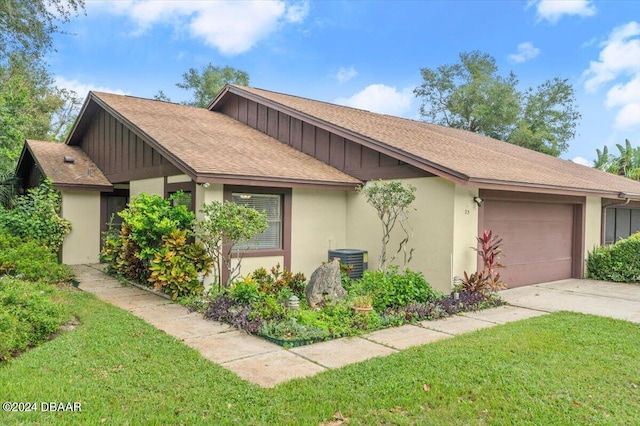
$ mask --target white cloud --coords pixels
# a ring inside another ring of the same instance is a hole
[[[348,98],[339,98],[335,100],[335,103],[343,105],[389,115],[402,116],[410,112],[412,108],[413,94],[411,88],[406,88],[399,91],[394,87],[387,86],[383,84],[374,84],[368,86],[361,91]]]
[[[168,1],[139,0],[125,3],[115,2],[117,7],[109,9],[110,13],[126,15],[133,21],[137,28],[132,35],[141,35],[157,24],[172,25],[177,31],[185,31],[193,37],[203,40],[206,44],[217,49],[223,54],[234,55],[248,51],[257,43],[271,34],[284,24],[301,24],[309,13],[309,2],[286,3],[282,0],[260,1]]]
[[[354,67],[353,66],[348,68],[342,67],[340,68],[336,75],[336,79],[341,83],[345,83],[353,78],[358,74]]]
[[[615,127],[618,129],[627,129],[632,128],[640,124],[640,102],[636,103],[631,103],[626,105],[617,113],[615,121]]]
[[[640,124],[640,23],[633,21],[622,26],[614,28],[607,40],[602,43],[598,61],[592,61],[589,68],[583,72],[584,86],[588,92],[593,92],[607,83],[616,82],[608,91],[605,100],[605,107],[610,108],[619,108],[615,120],[615,129],[627,129]]]
[[[91,83],[84,83],[79,81],[75,79],[69,80],[61,76],[57,76],[54,82],[55,86],[61,89],[65,89],[74,91],[77,95],[79,97],[83,100],[87,97],[89,91],[96,91],[105,92],[124,95],[128,93],[120,89],[114,89],[104,86],[97,86]]]
[[[601,44],[602,48],[598,61],[591,61],[589,69],[583,73],[583,77],[588,78],[585,82],[585,88],[589,91],[594,91],[601,85],[605,83],[616,79],[619,75],[630,74],[634,74],[640,72],[640,32],[640,23],[633,21],[614,29],[607,40]]]
[[[520,43],[517,47],[517,53],[511,54],[509,57],[511,61],[518,63],[522,63],[534,58],[538,56],[540,52],[540,49],[536,47],[530,42]]]
[[[590,0],[564,0],[560,1],[556,0],[532,0],[527,4],[527,8],[535,4],[536,8],[538,21],[546,20],[553,24],[557,23],[563,16],[578,16],[585,17],[592,16],[596,13],[596,9]]]
[[[583,157],[578,156],[574,158],[571,161],[577,164],[583,165],[586,166],[591,167],[593,166],[593,162],[588,160]]]

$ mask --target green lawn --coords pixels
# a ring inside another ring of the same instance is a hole
[[[409,350],[390,356],[326,372],[315,377],[288,382],[273,389],[264,389],[239,379],[232,373],[202,358],[198,353],[126,312],[99,301],[89,294],[68,290],[71,309],[82,322],[78,327],[0,367],[0,401],[45,402],[81,402],[82,412],[0,413],[0,424],[111,424],[115,425],[234,424],[297,424],[304,425],[333,424],[336,411],[349,420],[348,425],[395,424],[467,425],[472,424],[591,425],[595,424],[630,425],[640,422],[640,325],[592,316],[564,313],[553,314],[489,329]]]

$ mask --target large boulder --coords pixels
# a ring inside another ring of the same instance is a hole
[[[345,298],[347,294],[346,290],[342,287],[341,283],[340,264],[338,258],[334,260],[322,265],[314,271],[305,289],[305,294],[308,302],[311,308],[317,308],[323,302],[329,299],[339,300]]]

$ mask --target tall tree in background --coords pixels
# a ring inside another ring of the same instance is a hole
[[[21,53],[28,57],[40,57],[52,47],[52,35],[60,32],[58,25],[69,21],[71,17],[76,15],[84,9],[84,0],[2,0],[0,4],[0,60],[4,61],[11,53]]]
[[[76,114],[81,101],[74,92],[55,87],[43,59],[45,53],[52,49],[52,35],[59,31],[58,24],[66,22],[85,7],[82,0],[5,0],[0,2],[0,172],[13,171],[25,139],[60,140],[64,138]]]
[[[568,141],[575,136],[575,131],[580,115],[578,111],[573,87],[565,80],[557,78],[548,80],[536,88],[519,91],[517,87],[518,83],[516,76],[511,72],[506,78],[499,75],[495,59],[487,54],[475,51],[460,54],[460,63],[442,65],[435,69],[423,68],[421,72],[423,79],[423,84],[414,89],[414,94],[423,101],[420,110],[420,115],[429,121],[451,127],[468,130],[551,155],[558,156],[568,149]]]
[[[175,85],[181,88],[192,92],[192,100],[182,103],[191,106],[206,108],[227,83],[245,86],[249,86],[249,76],[247,72],[228,66],[220,67],[214,66],[210,63],[199,70],[192,68],[182,75],[184,81]],[[163,91],[159,91],[154,97],[157,100],[170,101]]]

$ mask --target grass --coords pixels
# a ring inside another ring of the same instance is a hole
[[[348,425],[395,424],[428,424],[449,425],[488,424],[603,425],[636,424],[640,416],[640,325],[582,314],[557,313],[480,331],[323,373],[311,378],[295,380],[271,389],[264,389],[244,381],[225,369],[204,359],[195,351],[126,312],[99,301],[90,294],[65,289],[70,309],[81,321],[79,326],[5,364],[0,367],[0,401],[82,402],[82,411],[73,413],[1,413],[1,424],[131,424],[170,425],[185,424],[302,425],[341,424],[340,415],[348,419]]]

